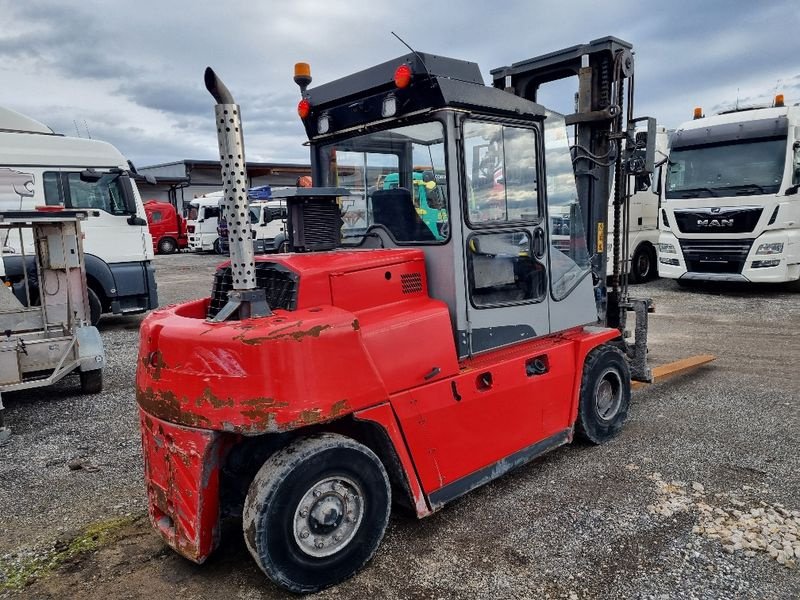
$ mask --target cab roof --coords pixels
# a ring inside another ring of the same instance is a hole
[[[397,113],[391,117],[399,117],[429,109],[453,107],[484,113],[527,119],[543,119],[545,107],[494,87],[485,86],[477,63],[420,52],[413,52],[308,90],[305,97],[311,105],[310,115],[303,120],[309,139],[318,138],[317,121],[319,116],[326,114],[332,122],[331,133],[383,119],[382,111],[383,99],[391,95],[397,99]],[[394,73],[400,65],[407,65],[412,73],[411,83],[407,87],[398,88],[394,81]]]

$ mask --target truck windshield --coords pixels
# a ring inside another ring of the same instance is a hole
[[[447,191],[444,140],[444,126],[438,120],[373,132],[321,146],[319,152],[323,180],[322,185],[347,188],[352,194],[341,201],[343,246],[359,244],[370,229],[380,228],[386,232],[398,243],[443,243],[448,235]]]
[[[194,204],[190,204],[186,215],[186,219],[192,221],[196,221],[198,218],[198,213],[199,209],[198,205]]]
[[[666,194],[667,199],[718,196],[736,196],[777,193],[782,179],[786,154],[786,137],[771,139],[744,140],[712,145],[678,148],[670,152]]]

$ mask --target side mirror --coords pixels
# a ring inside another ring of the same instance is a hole
[[[148,174],[143,175],[143,176],[146,182],[151,185],[155,185],[157,184],[157,180],[153,175],[149,174]]]
[[[656,120],[651,117],[642,117],[630,121],[627,135],[628,141],[626,152],[628,175],[638,176],[653,173],[655,166]],[[636,123],[644,121],[646,125],[645,131],[636,132]],[[641,190],[637,184],[637,190]]]
[[[646,191],[650,188],[651,184],[651,178],[649,174],[645,174],[643,175],[637,175],[634,179],[635,192]]]

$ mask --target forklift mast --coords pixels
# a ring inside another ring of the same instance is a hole
[[[579,79],[575,113],[566,116],[566,123],[575,127],[574,145],[572,154],[579,202],[592,259],[592,268],[599,319],[612,327],[622,328],[627,301],[627,234],[626,211],[629,175],[645,178],[653,169],[655,134],[655,120],[647,119],[648,126],[653,128],[646,137],[635,138],[636,121],[633,116],[634,71],[632,45],[615,37],[606,37],[491,70],[493,86],[535,102],[540,87],[544,84],[574,76]],[[613,272],[610,292],[606,286],[608,213],[609,198],[613,198]]]

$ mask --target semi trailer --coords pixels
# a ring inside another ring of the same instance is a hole
[[[302,91],[298,111],[309,140],[314,186],[273,192],[287,203],[289,254],[254,257],[250,241],[241,107],[211,69],[206,70],[206,85],[214,99],[224,187],[220,208],[229,225],[231,260],[216,271],[209,296],[154,312],[142,323],[136,382],[150,520],[159,533],[180,554],[200,564],[218,547],[223,518],[241,518],[244,538],[255,561],[271,580],[292,592],[314,592],[352,576],[371,558],[383,537],[392,504],[404,505],[420,518],[519,465],[578,438],[600,445],[619,433],[629,411],[632,380],[651,381],[645,355],[649,300],[628,297],[624,262],[615,251],[610,288],[606,280],[607,216],[613,180],[615,246],[623,248],[629,179],[640,185],[653,168],[654,130],[636,136],[632,102],[633,55],[631,45],[615,38],[605,38],[492,71],[493,85],[485,85],[477,63],[414,52],[309,90],[311,68],[299,62],[294,79]],[[342,186],[355,155],[387,177],[397,175],[397,186],[376,185],[368,196],[369,222],[360,234],[341,233],[350,190]],[[447,225],[434,231],[422,219],[414,202],[415,168],[421,155],[448,183],[441,191]],[[568,75],[580,76],[579,112],[564,118],[535,103],[538,86]],[[553,245],[549,214],[570,215],[560,226],[570,243]],[[566,125],[577,125],[577,139],[588,152],[573,165]],[[628,316],[636,315],[635,339],[628,343],[623,334]],[[616,155],[613,164],[592,157]]]

